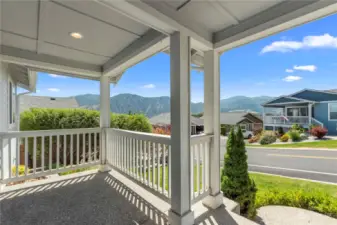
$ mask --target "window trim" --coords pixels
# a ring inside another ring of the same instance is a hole
[[[330,105],[333,104],[337,104],[337,102],[332,102],[334,103],[328,103],[328,120],[331,121],[337,121],[337,119],[331,119],[330,116]]]
[[[307,108],[307,116],[294,116],[297,117],[309,117],[309,107],[307,106],[286,106],[285,109],[284,115],[285,114],[284,116],[288,117],[288,109],[295,108],[299,109],[302,108]]]

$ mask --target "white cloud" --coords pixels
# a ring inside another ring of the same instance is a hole
[[[295,70],[307,71],[311,72],[315,72],[317,69],[318,68],[314,65],[308,65],[298,66],[296,65],[292,68]]]
[[[39,93],[40,91],[41,90],[36,90],[36,93]]]
[[[292,69],[286,69],[285,72],[288,73],[293,73],[295,71]]]
[[[50,77],[57,78],[68,78],[65,76],[53,74],[49,74]]]
[[[288,76],[284,78],[283,77],[283,81],[290,82],[297,81],[302,79],[302,77],[298,76]]]
[[[264,47],[261,51],[261,53],[274,52],[281,52],[283,53],[288,52],[292,52],[300,49],[321,48],[337,48],[337,37],[332,36],[329,34],[323,34],[325,35],[313,36],[306,36],[301,40],[303,41],[276,41]]]
[[[61,90],[57,88],[48,88],[47,90],[51,92],[59,92]]]
[[[148,84],[141,87],[143,88],[147,88],[148,89],[155,88],[155,85],[153,84]]]

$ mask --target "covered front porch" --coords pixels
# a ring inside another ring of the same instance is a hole
[[[258,1],[249,3],[241,2],[149,1],[116,1],[99,0],[95,1],[1,1],[0,58],[2,67],[12,64],[21,65],[30,72],[44,72],[100,81],[100,128],[32,131],[9,131],[8,124],[0,124],[1,184],[2,224],[52,224],[151,224],[155,221],[160,224],[169,223],[174,225],[209,224],[248,224],[253,223],[232,213],[220,190],[220,72],[219,68],[220,54],[227,50],[336,12],[337,6],[334,1]],[[171,136],[153,135],[114,129],[110,128],[110,83],[116,84],[126,69],[159,52],[170,53],[170,86]],[[204,72],[204,135],[191,137],[190,118],[190,67]],[[76,169],[81,169],[97,166],[102,173],[48,183],[52,179],[44,179],[48,184],[32,186],[19,185],[16,191],[6,184],[32,179],[39,179]],[[8,105],[1,105],[1,113],[8,111]],[[20,160],[20,143],[25,157]],[[32,157],[32,166],[28,167],[28,155]],[[25,166],[20,170],[22,160]],[[0,70],[2,74],[10,71]]]
[[[301,103],[296,102],[292,103],[277,103],[275,104],[271,103],[267,103],[263,105],[263,117],[264,127],[271,127],[275,130],[276,127],[281,127],[290,128],[294,124],[298,124],[304,128],[309,129],[311,125],[320,126],[324,126],[321,122],[314,118],[313,109],[313,103],[309,102]]]

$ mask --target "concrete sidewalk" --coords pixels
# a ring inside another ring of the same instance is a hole
[[[312,211],[292,207],[280,206],[265,206],[258,209],[258,214],[257,216],[258,220],[257,222],[262,225],[337,225],[337,219],[332,218]]]

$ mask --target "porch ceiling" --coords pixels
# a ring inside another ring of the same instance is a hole
[[[176,31],[184,32],[192,37],[192,62],[198,66],[202,66],[202,52],[214,48],[221,52],[301,24],[337,12],[337,5],[336,1],[313,0],[303,1],[281,0],[260,1],[256,0],[240,1],[232,1],[226,0],[218,1],[206,0],[202,1],[180,0],[171,1],[167,0],[160,1],[148,0],[123,0],[119,1],[103,0],[72,1],[56,0],[39,0],[21,1],[0,1],[1,13],[0,41],[1,49],[1,60],[24,65],[37,70],[49,71],[95,79],[103,75],[117,77],[114,81],[128,68],[160,51],[168,51],[169,43],[168,36]],[[70,32],[78,32],[83,35],[83,39],[75,39],[70,36]]]

